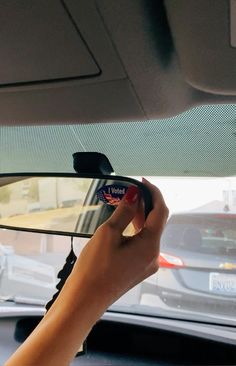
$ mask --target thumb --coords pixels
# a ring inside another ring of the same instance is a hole
[[[111,226],[115,231],[120,233],[121,235],[128,225],[133,219],[137,211],[140,196],[140,192],[137,186],[133,185],[132,185],[130,186],[129,186],[127,191],[125,195],[114,212],[111,216],[107,221],[106,223]]]

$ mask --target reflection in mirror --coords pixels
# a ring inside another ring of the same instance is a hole
[[[1,178],[0,183],[0,225],[9,227],[22,228],[37,230],[44,230],[56,232],[76,234],[92,235],[98,226],[102,224],[114,211],[125,194],[129,186],[133,184],[127,180],[120,181],[115,178],[109,179],[97,179],[74,177],[20,177],[15,177]],[[134,231],[132,224],[127,229],[125,235],[132,235]]]

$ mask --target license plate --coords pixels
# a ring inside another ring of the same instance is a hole
[[[220,294],[236,294],[236,275],[231,274],[211,273],[210,272],[209,283],[209,290],[212,292]]]

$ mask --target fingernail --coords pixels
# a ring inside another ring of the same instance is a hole
[[[136,202],[138,198],[139,194],[139,190],[137,186],[131,185],[133,186],[129,186],[127,191],[125,195],[125,199],[127,203],[132,204]]]
[[[143,177],[142,178],[142,182],[145,183],[150,183],[148,180]]]

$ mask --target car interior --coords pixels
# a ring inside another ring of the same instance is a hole
[[[236,0],[2,0],[0,7],[0,177],[27,173],[31,176],[75,173],[73,162],[73,153],[95,152],[105,154],[117,175],[124,177],[155,177],[155,183],[161,190],[164,179],[175,179],[171,189],[179,194],[182,182],[199,182],[191,192],[191,197],[198,199],[202,212],[206,212],[204,197],[212,193],[204,193],[203,180],[212,183],[212,190],[232,193],[232,199],[227,196],[220,207],[218,201],[212,200],[210,214],[221,212],[223,239],[216,227],[205,226],[203,234],[197,226],[186,226],[182,244],[196,257],[199,253],[199,262],[196,268],[182,268],[183,279],[189,269],[187,283],[180,277],[180,267],[187,262],[170,251],[175,247],[178,228],[166,231],[165,239],[168,250],[165,254],[161,276],[166,278],[166,288],[162,286],[161,301],[158,294],[158,274],[147,279],[145,293],[139,292],[141,287],[134,288],[124,302],[118,302],[105,313],[89,334],[82,350],[70,365],[236,365],[236,359],[236,91]],[[41,300],[32,302],[32,292],[48,276],[52,285],[47,285],[47,302],[56,290],[55,280],[71,248],[70,235],[37,229],[23,229],[19,223],[13,229],[4,224],[0,215],[0,366],[4,363],[28,336],[43,317],[46,303]],[[43,265],[34,263],[38,249],[45,254],[46,247],[51,249]],[[58,203],[58,207],[68,209],[75,203],[70,196]],[[183,308],[179,299],[183,296],[191,296],[191,309]],[[16,281],[13,271],[15,267],[24,280],[11,286],[8,281]],[[5,183],[0,184],[0,210],[7,201],[3,196]],[[201,247],[205,241],[212,263],[210,267]],[[31,270],[38,266],[37,283],[28,278]],[[28,212],[32,216],[40,210],[35,199]],[[203,301],[211,303],[211,310],[197,312]],[[27,295],[13,291],[22,289],[25,284],[29,284]],[[217,314],[217,298],[225,309]],[[29,187],[24,185],[22,196],[28,194]],[[221,239],[222,256],[216,248]],[[168,310],[168,295],[174,305]],[[87,237],[77,233],[77,241]],[[175,204],[171,190],[169,202]],[[57,272],[51,272],[52,261]],[[197,288],[192,288],[191,275]],[[197,287],[201,280],[207,285]],[[224,179],[227,188],[221,188]],[[175,278],[178,289],[173,288]],[[25,262],[21,256],[29,257]]]

